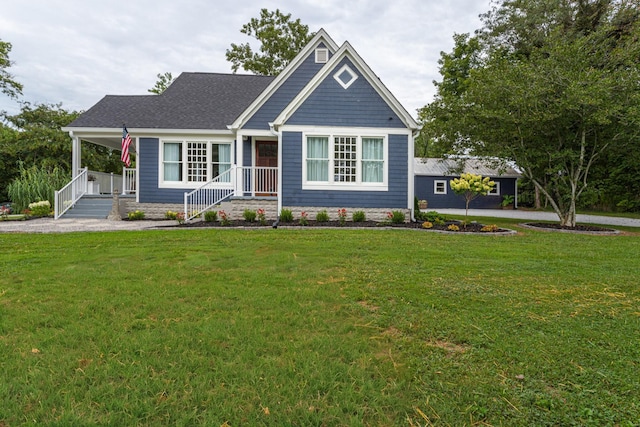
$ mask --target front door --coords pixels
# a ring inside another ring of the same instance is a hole
[[[256,162],[255,187],[256,195],[263,196],[274,196],[277,192],[277,178],[278,156],[278,147],[276,141],[256,141]],[[264,169],[266,168],[274,168],[272,169]]]

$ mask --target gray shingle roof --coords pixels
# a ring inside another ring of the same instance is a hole
[[[414,158],[414,171],[415,175],[432,176],[460,176],[460,164],[458,159],[424,158]],[[464,159],[464,172],[469,173],[478,174],[484,177],[521,177],[520,173],[512,167],[507,167],[503,170],[491,167],[484,163],[480,159],[474,158]]]
[[[117,128],[125,124],[130,128],[171,129],[205,129],[226,130],[228,125],[232,123],[271,82],[275,77],[266,76],[207,73],[183,73],[160,95],[118,96],[108,95],[72,122],[68,127]]]

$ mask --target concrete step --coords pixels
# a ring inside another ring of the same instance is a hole
[[[113,202],[112,197],[97,197],[85,196],[78,201],[74,207],[66,212],[63,216],[65,218],[85,218],[106,219],[111,210]]]

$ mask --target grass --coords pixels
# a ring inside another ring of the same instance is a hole
[[[637,276],[638,234],[611,236],[578,235],[521,230],[514,236],[445,235],[411,230],[272,230],[193,229],[159,231],[55,234],[0,234],[0,366],[0,425],[43,423],[49,425],[291,425],[454,426],[611,425],[630,426],[639,425],[640,295]]]

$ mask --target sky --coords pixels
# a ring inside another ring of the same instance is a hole
[[[324,28],[339,46],[347,40],[406,109],[415,117],[417,109],[431,102],[435,93],[433,80],[440,80],[437,63],[441,51],[451,52],[454,33],[472,33],[481,26],[479,15],[490,9],[490,0],[225,0],[9,0],[3,2],[0,15],[0,39],[13,45],[9,58],[13,63],[9,70],[15,80],[24,85],[22,102],[62,104],[62,108],[71,111],[85,111],[106,95],[145,95],[154,86],[159,73],[171,72],[175,78],[182,72],[232,73],[231,66],[224,54],[232,43],[250,43],[255,50],[260,47],[256,40],[240,32],[242,25],[259,16],[261,8],[290,14],[314,31]],[[19,111],[19,103],[0,93],[0,109],[16,115]]]

